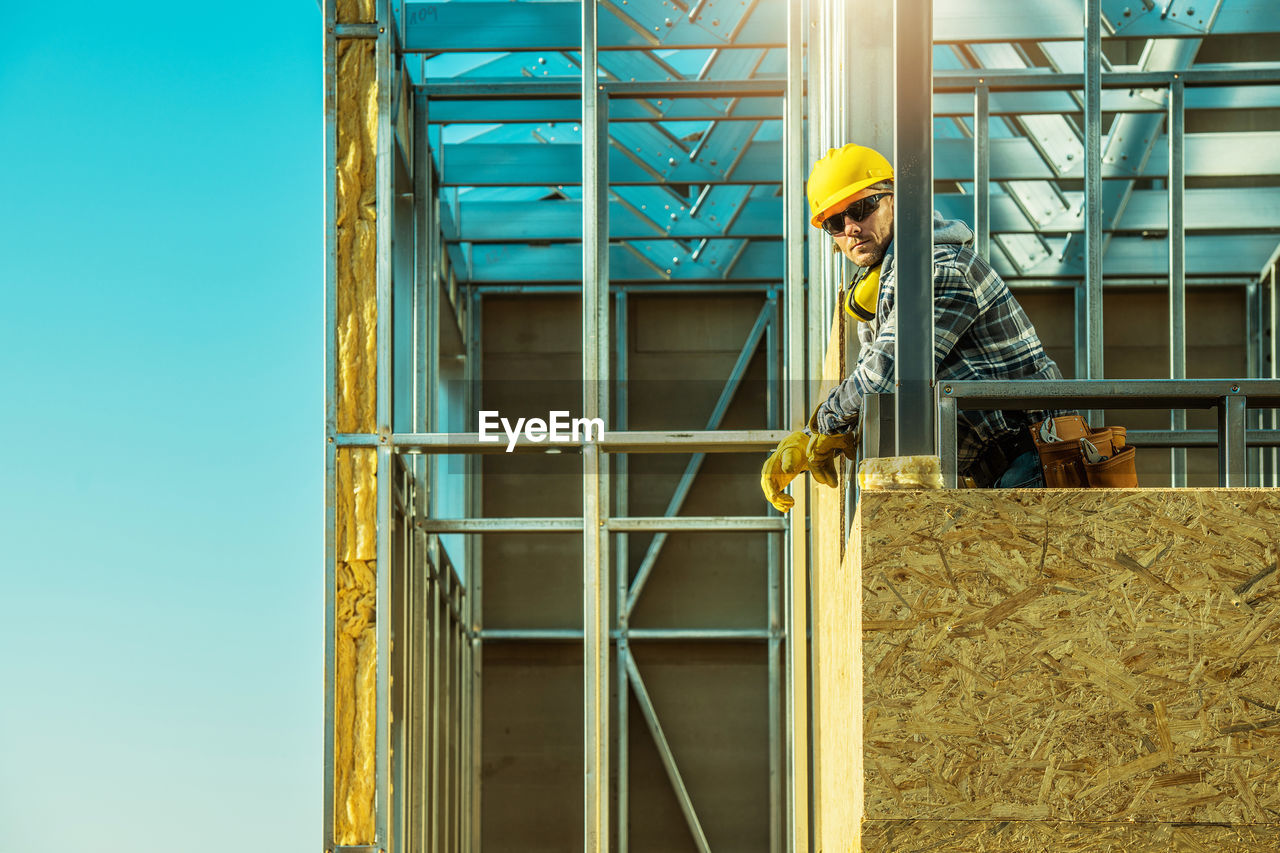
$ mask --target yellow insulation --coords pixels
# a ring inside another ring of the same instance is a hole
[[[372,23],[376,21],[376,5],[375,0],[338,0],[336,7],[336,20],[341,23]]]
[[[940,458],[936,456],[918,455],[911,456],[886,457],[865,459],[859,464],[858,477],[860,487],[865,490],[886,489],[943,489]]]
[[[376,707],[376,611],[375,514],[376,450],[341,450],[337,460],[337,509],[338,541],[336,607],[334,623],[336,632],[334,789],[335,793],[335,842],[346,845],[366,844],[375,841],[374,806]]]
[[[335,666],[334,841],[343,846],[375,843],[376,647],[376,450],[342,450],[337,453],[336,490],[336,661]],[[337,145],[336,200],[337,345],[338,349],[337,426],[339,431],[370,433],[376,431],[376,157],[377,101],[375,43],[370,40],[339,40],[337,47]],[[367,22],[375,20],[373,0],[339,0],[338,21]]]
[[[374,42],[367,40],[345,40],[338,43],[338,89],[337,108],[338,140],[336,186],[338,382],[337,423],[339,432],[374,432],[376,407],[376,172],[377,92]]]

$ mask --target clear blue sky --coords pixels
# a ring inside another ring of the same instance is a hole
[[[316,851],[321,841],[323,544],[322,93],[321,17],[315,0],[278,0],[235,7],[186,2],[6,4],[0,70],[0,433],[5,453],[0,470],[0,844],[7,851]]]

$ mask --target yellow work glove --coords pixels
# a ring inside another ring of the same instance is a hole
[[[796,476],[807,470],[806,447],[810,438],[802,429],[791,434],[781,441],[775,450],[766,460],[762,468],[761,487],[766,499],[777,509],[785,513],[789,511],[794,504],[794,499],[782,491]]]
[[[856,421],[853,430],[847,433],[832,435],[820,434],[817,429],[815,412],[809,423],[809,430],[813,433],[806,445],[806,466],[813,479],[817,482],[833,488],[838,487],[839,478],[838,473],[837,457],[842,455],[852,461],[856,459],[859,434]]]

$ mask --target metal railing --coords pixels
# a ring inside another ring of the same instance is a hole
[[[1244,487],[1247,483],[1246,446],[1280,446],[1280,430],[1246,430],[1246,410],[1280,408],[1280,379],[1226,379],[1166,380],[938,381],[935,387],[938,417],[937,440],[945,487],[956,488],[958,475],[957,445],[958,417],[960,410],[1020,409],[1025,410],[1059,410],[1080,408],[1131,409],[1217,409],[1218,421],[1217,430],[1128,431],[1128,443],[1142,447],[1178,447],[1217,446],[1220,487]]]

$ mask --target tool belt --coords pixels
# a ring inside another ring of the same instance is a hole
[[[1136,470],[1136,448],[1126,444],[1126,429],[1120,425],[1093,429],[1078,414],[1047,419],[1030,426],[1029,431],[1042,465],[1046,488],[1091,488],[1107,487],[1134,488],[1138,486]]]

